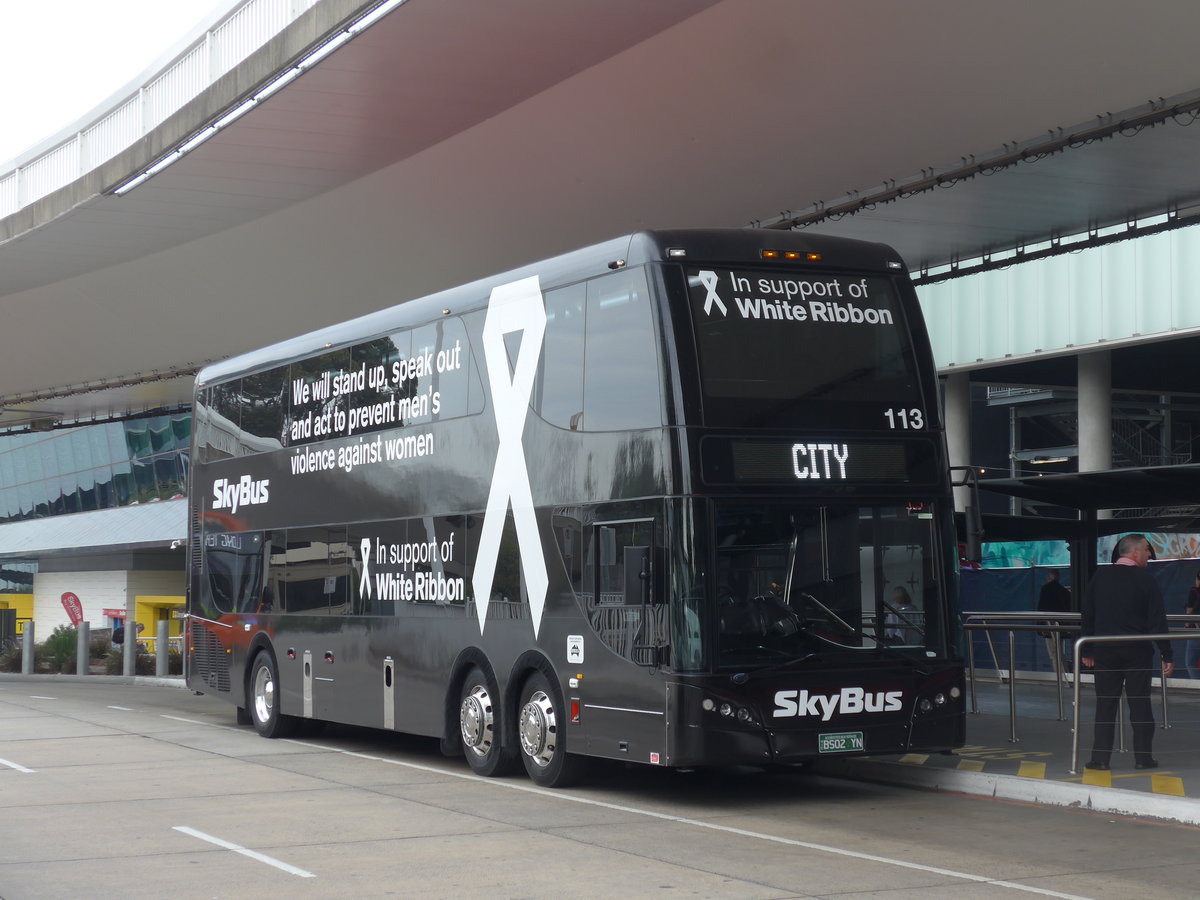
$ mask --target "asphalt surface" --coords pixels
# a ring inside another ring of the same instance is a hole
[[[323,736],[270,742],[235,724],[232,708],[168,680],[0,676],[0,899],[9,900],[74,897],[179,898],[307,897],[538,898],[684,897],[843,900],[988,900],[1029,894],[1075,900],[1170,900],[1194,894],[1200,867],[1194,848],[1191,750],[1200,694],[1172,694],[1172,728],[1159,735],[1160,772],[1137,773],[1118,755],[1105,785],[1070,774],[1070,723],[1058,720],[1053,690],[1044,685],[1017,684],[1018,741],[1011,741],[1006,685],[980,683],[968,746],[949,756],[843,759],[800,774],[741,770],[680,773],[648,766],[597,765],[586,783],[561,792],[537,789],[522,775],[480,779],[459,759],[442,759],[433,740],[332,725]],[[1154,792],[1154,777],[1186,793]],[[934,790],[898,790],[880,782],[905,783]]]

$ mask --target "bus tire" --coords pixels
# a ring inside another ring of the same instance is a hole
[[[296,731],[298,720],[294,717],[281,714],[279,710],[279,682],[277,666],[271,653],[261,649],[256,656],[250,670],[248,685],[248,710],[255,730],[261,735],[268,738],[279,738],[288,737]]]
[[[567,753],[565,748],[566,726],[563,703],[560,692],[542,672],[534,670],[529,676],[521,689],[517,726],[522,761],[531,780],[540,786],[552,788],[565,787],[576,782],[583,773],[584,761],[581,757]]]
[[[502,704],[498,689],[478,666],[473,666],[468,672],[462,684],[459,707],[459,725],[463,752],[470,767],[475,773],[487,777],[504,774],[515,768],[515,761],[504,746]]]

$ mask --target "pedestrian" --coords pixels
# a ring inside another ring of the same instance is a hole
[[[1042,613],[1071,612],[1071,593],[1060,581],[1058,569],[1047,569],[1046,580],[1039,593],[1038,611]],[[1063,661],[1061,632],[1048,631],[1040,633],[1045,640],[1047,652],[1056,673],[1061,675]],[[1058,622],[1052,621],[1046,624],[1058,625]]]
[[[1148,641],[1093,644],[1082,659],[1083,665],[1095,668],[1096,707],[1093,750],[1087,768],[1109,770],[1120,697],[1124,690],[1133,732],[1135,768],[1150,769],[1159,765],[1151,754],[1155,727],[1150,698],[1152,677],[1153,645]],[[1123,536],[1117,545],[1118,559],[1113,565],[1100,567],[1088,584],[1082,606],[1081,634],[1085,636],[1154,634],[1167,632],[1167,622],[1161,593],[1153,577],[1145,568],[1152,554],[1149,542],[1142,533]],[[1162,659],[1161,669],[1163,677],[1169,677],[1174,669],[1171,642],[1162,639],[1158,644]]]
[[[1196,669],[1197,657],[1200,652],[1200,639],[1194,639],[1184,642],[1184,657],[1182,664],[1189,678],[1194,679],[1200,678],[1200,670]],[[1193,585],[1189,590],[1184,612],[1187,615],[1200,615],[1200,571],[1197,571]],[[1188,622],[1185,627],[1194,629],[1198,627],[1196,623]]]
[[[921,643],[923,616],[913,603],[911,596],[903,586],[896,586],[893,590],[891,603],[886,604],[888,610],[885,616],[885,639],[890,643],[909,645]]]

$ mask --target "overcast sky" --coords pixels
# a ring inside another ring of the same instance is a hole
[[[31,0],[0,0],[0,166],[79,119],[145,70],[216,9],[229,9],[231,0],[57,0],[52,4]]]

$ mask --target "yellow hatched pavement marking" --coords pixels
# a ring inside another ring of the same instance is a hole
[[[926,754],[909,753],[902,757],[899,761],[900,763],[914,765],[924,765],[928,760],[930,755]]]
[[[1160,794],[1167,794],[1177,796],[1185,796],[1182,778],[1176,776],[1162,775],[1151,775],[1151,789],[1153,793]]]
[[[1085,768],[1081,780],[1083,784],[1087,784],[1095,786],[1112,787],[1112,777],[1110,771]]]
[[[1017,775],[1023,777],[1045,779],[1046,764],[1041,762],[1037,762],[1021,761]]]
[[[984,761],[980,760],[963,759],[958,762],[957,767],[958,770],[980,772],[984,770]]]

